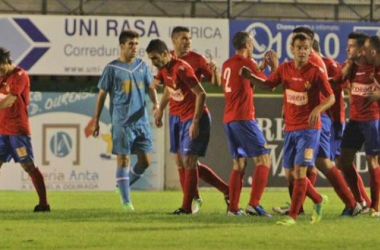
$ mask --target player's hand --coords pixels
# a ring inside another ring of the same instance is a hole
[[[375,90],[377,91],[372,92],[372,94],[368,96],[369,101],[373,102],[374,101],[379,101],[380,99],[380,90]]]
[[[317,107],[313,109],[309,116],[308,122],[310,127],[312,127],[319,123],[320,117],[320,112],[318,108]]]
[[[155,104],[154,102],[152,105],[152,110],[155,114],[155,111],[159,109],[159,104],[157,103]]]
[[[265,60],[268,64],[271,67],[272,71],[276,69],[277,69],[279,62],[278,57],[275,51],[273,50],[268,50],[270,51],[266,52],[265,56]]]
[[[163,111],[159,108],[155,110],[154,116],[155,120],[155,124],[158,128],[162,127],[163,123],[162,122]]]
[[[99,136],[99,131],[100,129],[99,122],[94,122],[93,126],[93,130],[92,128],[93,132],[92,133],[93,137],[95,137],[95,138]]]
[[[153,79],[151,83],[150,88],[155,89],[162,88],[164,86],[158,79],[154,78]]]
[[[217,66],[215,60],[214,62],[213,57],[210,53],[209,58],[208,66],[210,67],[211,71],[215,71],[217,70]]]
[[[199,127],[198,123],[193,121],[190,126],[189,131],[189,135],[191,140],[193,140],[197,138],[199,134]]]
[[[249,79],[251,78],[251,74],[252,74],[250,70],[251,69],[246,68],[248,67],[243,66],[240,70],[239,74],[245,78]]]

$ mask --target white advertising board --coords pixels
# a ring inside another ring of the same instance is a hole
[[[100,75],[105,65],[119,56],[119,47],[118,38],[121,31],[128,29],[136,30],[140,36],[140,48],[137,55],[148,61],[145,50],[150,40],[159,38],[167,42],[168,46],[172,47],[170,36],[172,28],[179,25],[189,27],[193,38],[193,50],[207,57],[212,56],[219,66],[228,58],[229,48],[229,29],[228,20],[218,19],[163,18],[145,17],[63,16],[44,16],[0,15],[0,44],[11,51],[13,62],[24,68],[32,75]]]
[[[101,115],[100,134],[97,138],[92,137],[87,129],[93,113],[96,95],[88,93],[50,93],[32,92],[29,110],[32,135],[32,140],[35,162],[43,174],[48,190],[74,191],[85,190],[115,190],[116,157],[111,154],[112,142],[110,130],[111,126],[108,110],[108,100]],[[164,130],[152,127],[153,141],[152,164],[142,177],[132,187],[133,189],[154,190],[163,190],[164,184]],[[3,164],[1,169],[0,184],[0,189],[13,190],[30,190],[34,189],[29,175],[22,170],[21,166],[12,162]],[[136,158],[132,156],[131,167],[135,164]],[[150,118],[152,121],[152,115],[150,110]]]

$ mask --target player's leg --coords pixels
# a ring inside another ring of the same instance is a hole
[[[224,197],[228,197],[228,191],[229,193],[228,185],[209,167],[205,164],[198,161],[198,166],[199,178],[206,182],[208,184],[216,188],[225,195],[224,196]],[[210,115],[205,113],[202,117],[200,121],[201,127],[202,125],[202,129],[201,133],[203,138],[202,146],[204,151],[208,150],[207,149],[210,137],[211,123],[211,119]]]
[[[322,123],[322,127],[318,150],[316,162],[316,166],[319,171],[323,173],[329,182],[333,187],[338,196],[342,200],[345,205],[344,215],[357,215],[361,209],[360,205],[355,209],[357,205],[355,200],[351,193],[347,184],[343,176],[337,167],[334,166],[331,161],[331,139],[333,131],[331,129],[332,127],[330,118],[325,114],[321,116]]]
[[[230,200],[227,211],[227,215],[232,216],[237,216],[244,215],[244,211],[239,208],[239,204],[240,196],[243,184],[243,180],[245,168],[247,163],[246,158],[247,154],[242,147],[242,143],[239,139],[239,134],[241,134],[240,128],[241,126],[240,121],[224,124],[224,129],[226,134],[228,147],[231,157],[233,160],[233,166],[229,178],[229,198]]]
[[[11,149],[12,156],[15,162],[20,163],[22,167],[29,175],[35,188],[39,198],[39,204],[34,207],[34,212],[46,212],[50,211],[50,207],[47,200],[46,188],[43,176],[38,168],[35,166],[34,161],[33,151],[31,141],[31,137],[27,135],[23,136],[20,135],[16,136],[9,136],[9,140]]]
[[[134,184],[138,179],[142,177],[143,174],[150,165],[151,161],[152,143],[152,138],[151,129],[149,124],[144,124],[136,126],[130,130],[129,138],[135,139],[131,141],[131,146],[132,144],[131,151],[132,153],[137,155],[137,161],[135,165],[131,167],[129,175],[130,179],[130,186]]]
[[[371,203],[370,208],[370,215],[374,217],[379,217],[380,215],[378,206],[379,202],[380,184],[380,169],[378,163],[378,155],[380,147],[379,122],[379,119],[374,121],[366,122],[362,124],[364,133],[365,141],[365,145],[366,159],[369,170],[370,182]]]
[[[229,205],[227,211],[227,215],[232,216],[239,216],[244,215],[244,210],[240,209],[239,204],[241,192],[243,185],[243,180],[246,164],[247,163],[246,158],[235,158],[237,159],[233,159],[233,166],[229,179],[229,196],[230,200]]]
[[[120,193],[121,201],[123,208],[127,211],[134,211],[130,197],[130,159],[129,155],[131,154],[132,144],[136,136],[130,128],[126,127],[112,126],[112,140],[113,144],[112,149],[112,154],[116,155],[116,161],[117,165],[116,170],[116,180],[118,188]]]
[[[339,162],[338,166],[339,166],[354,197],[357,202],[361,203],[363,202],[363,198],[361,194],[360,188],[358,184],[358,175],[353,163],[354,163],[354,159],[357,151],[361,148],[364,142],[364,136],[360,127],[359,122],[353,121],[350,120],[347,124],[343,134],[342,142],[341,147],[341,153],[339,158]]]

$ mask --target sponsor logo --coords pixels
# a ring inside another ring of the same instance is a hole
[[[182,89],[174,89],[167,86],[170,94],[170,96],[173,100],[178,101],[179,101],[179,102],[184,100],[184,96],[181,90]]]
[[[7,48],[11,51],[12,60],[17,64],[26,70],[31,69],[44,54],[49,50],[50,46],[48,46],[50,42],[46,37],[35,25],[29,18],[23,18],[19,17],[17,18],[0,18],[0,29],[2,33],[0,37],[0,44]]]
[[[308,97],[307,92],[298,92],[288,89],[286,89],[286,101],[289,103],[299,106],[306,105],[308,102]]]
[[[352,85],[351,89],[351,93],[352,95],[363,96],[367,96],[372,95],[372,93],[376,90],[376,86],[375,83],[369,84],[365,84],[355,83],[355,81]]]
[[[69,157],[73,165],[80,165],[80,124],[44,124],[42,130],[43,131],[42,136],[43,143],[42,158],[42,165],[50,165],[50,161],[62,159]]]

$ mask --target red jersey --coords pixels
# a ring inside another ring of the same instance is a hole
[[[367,97],[373,93],[377,88],[374,79],[374,66],[366,64],[361,66],[354,65],[352,69],[348,78],[351,84],[350,97],[350,119],[357,121],[369,121],[379,119],[379,103],[376,101],[370,101]]]
[[[304,129],[320,129],[321,125],[320,120],[314,127],[310,127],[308,123],[309,116],[313,109],[322,102],[321,94],[326,97],[332,95],[333,92],[329,83],[326,75],[321,68],[309,62],[309,63],[300,69],[295,68],[295,64],[292,60],[291,62],[286,62],[280,65],[276,71],[270,76],[266,82],[267,85],[271,87],[275,87],[282,83],[284,91],[284,105],[285,127],[285,131],[292,131]]]
[[[226,102],[225,107],[223,122],[226,123],[233,121],[244,120],[255,120],[255,111],[253,98],[254,90],[249,80],[239,75],[242,67],[247,67],[251,72],[265,81],[267,77],[262,72],[257,69],[257,65],[252,59],[244,57],[240,55],[235,55],[224,62],[222,69],[222,85]]]
[[[314,51],[312,50],[309,57],[309,62],[310,62],[315,65],[321,68],[321,70],[322,68],[324,72],[327,76],[327,68],[324,61],[320,55]]]
[[[332,121],[332,122],[339,123],[344,123],[345,121],[344,97],[343,87],[343,83],[340,79],[342,74],[341,73],[341,67],[339,63],[334,60],[330,58],[325,57],[321,57],[324,62],[326,66],[327,72],[328,77],[339,83],[339,85],[334,85],[333,91],[334,93],[335,98],[335,102],[327,112]]]
[[[212,72],[208,65],[208,64],[204,56],[192,51],[187,52],[184,56],[180,57],[179,58],[187,62],[193,69],[196,76],[199,81],[206,80],[211,80],[212,76]],[[180,113],[179,109],[176,105],[176,102],[172,99],[170,99],[169,104],[169,114],[172,115],[180,115]],[[170,51],[171,54],[174,58],[174,51]]]
[[[180,120],[183,121],[193,118],[195,110],[196,96],[191,90],[194,87],[199,84],[199,82],[191,66],[186,62],[180,59],[173,57],[167,66],[160,69],[156,77],[159,77],[158,80],[165,84],[170,94],[170,98],[178,111],[178,115],[180,116]],[[206,105],[203,109],[208,112]]]
[[[11,107],[0,110],[0,135],[31,135],[28,114],[29,97],[30,87],[30,83],[29,78],[25,70],[19,67],[15,67],[13,71],[8,75],[0,78],[0,99],[2,99],[7,95],[12,94],[10,95],[18,96],[14,103]]]

